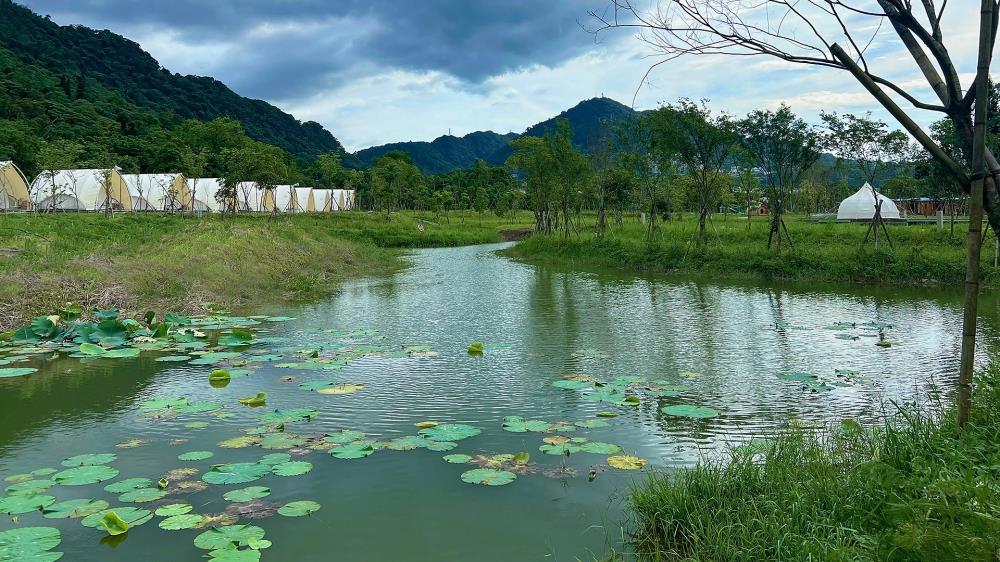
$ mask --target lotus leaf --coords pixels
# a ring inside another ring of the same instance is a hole
[[[261,552],[258,550],[248,549],[244,550],[228,549],[222,549],[218,550],[214,550],[209,553],[210,557],[210,562],[259,562],[261,558]]]
[[[87,499],[73,499],[52,504],[43,509],[43,516],[50,519],[69,518],[81,518],[101,511],[108,508],[109,504],[105,500]]]
[[[291,434],[283,433],[272,433],[261,436],[260,447],[266,449],[288,449],[300,446],[306,443],[305,438]]]
[[[479,355],[483,354],[484,348],[485,347],[483,342],[474,342],[469,345],[468,350],[469,355]]]
[[[60,531],[56,528],[46,527],[22,527],[0,532],[0,562],[53,562],[61,558],[63,553],[49,551],[59,545],[61,541]]]
[[[567,437],[562,435],[557,435],[553,436],[542,438],[542,441],[549,444],[557,445],[567,443],[571,440]]]
[[[55,502],[55,497],[47,495],[31,494],[20,494],[0,498],[0,513],[15,515],[37,511],[49,506]]]
[[[623,470],[638,470],[644,467],[646,463],[646,460],[638,457],[627,455],[618,455],[608,457],[607,462],[611,467]]]
[[[353,430],[341,430],[337,432],[325,435],[324,440],[330,443],[343,444],[349,443],[360,440],[366,435],[362,432]]]
[[[426,447],[429,451],[442,452],[451,450],[457,447],[458,443],[447,441],[429,441]]]
[[[235,502],[248,502],[268,496],[271,492],[269,488],[261,486],[252,486],[250,487],[234,490],[225,493],[223,497],[228,501]]]
[[[508,471],[485,468],[479,468],[464,472],[461,476],[462,481],[473,484],[477,484],[489,486],[500,486],[508,484],[516,480],[516,474]]]
[[[140,349],[134,348],[123,348],[119,349],[114,349],[106,351],[102,356],[106,358],[131,358],[138,357],[141,351]]]
[[[152,485],[152,480],[145,478],[130,478],[105,486],[104,490],[111,493],[120,494],[136,489],[147,488]]]
[[[214,453],[210,451],[193,451],[185,453],[178,456],[178,460],[185,461],[193,461],[204,460],[213,457]]]
[[[391,450],[402,451],[413,450],[419,448],[427,448],[432,442],[424,437],[418,436],[405,436],[403,437],[396,438],[386,443],[385,447]]]
[[[181,530],[194,528],[200,524],[202,520],[202,516],[197,514],[181,514],[167,517],[158,523],[159,528],[166,530]]]
[[[139,404],[140,408],[144,410],[160,410],[170,408],[176,408],[187,404],[188,400],[183,397],[175,397],[171,398],[163,398],[144,401]]]
[[[260,392],[253,396],[249,396],[238,399],[239,403],[248,406],[253,407],[257,407],[264,406],[266,403],[267,394],[264,392]]]
[[[4,480],[6,482],[15,483],[19,483],[31,480],[35,477],[31,474],[24,473],[20,474],[16,474],[5,477]]]
[[[47,476],[56,473],[58,469],[50,468],[42,468],[31,471],[31,474],[36,477]]]
[[[12,495],[29,494],[34,494],[42,492],[57,484],[55,481],[47,479],[42,479],[40,480],[31,480],[12,485],[5,488],[6,492]]]
[[[211,412],[224,408],[223,404],[215,402],[199,401],[180,405],[177,409],[179,413],[189,414],[194,413],[202,413]]]
[[[627,396],[623,393],[615,391],[598,390],[591,392],[585,393],[581,396],[587,400],[597,402],[605,402],[618,405],[622,405],[625,404]]]
[[[566,442],[568,443],[552,444],[548,444],[540,446],[539,449],[543,453],[551,455],[562,455],[567,456],[571,454],[580,452],[583,449],[578,445]]]
[[[457,441],[481,434],[481,429],[475,427],[463,424],[441,424],[434,427],[420,430],[419,434],[431,440],[438,441]]]
[[[162,517],[169,517],[186,514],[191,512],[193,508],[190,504],[184,503],[177,503],[161,506],[154,511],[155,515]]]
[[[216,467],[202,475],[202,480],[210,484],[238,484],[250,482],[260,479],[270,471],[270,467],[256,463],[244,463],[246,462],[221,465]]]
[[[237,352],[211,352],[202,355],[197,359],[191,361],[190,365],[207,365],[219,363],[228,359],[232,359],[241,355]]]
[[[156,488],[140,488],[121,494],[118,498],[119,501],[125,503],[146,503],[158,500],[165,496],[166,492],[164,490]]]
[[[151,511],[145,509],[133,507],[120,507],[112,509],[107,509],[97,513],[86,516],[81,520],[81,524],[87,527],[94,528],[105,528],[102,522],[107,514],[114,513],[130,527],[135,527],[143,524],[149,521],[153,515]]]
[[[243,448],[258,444],[260,441],[259,437],[249,436],[241,436],[228,439],[218,443],[218,446],[222,448]]]
[[[290,409],[277,409],[260,417],[263,423],[272,423],[276,424],[285,423],[290,423],[309,420],[319,414],[317,410],[310,408],[294,408]]]
[[[194,539],[194,545],[199,548],[207,550],[219,550],[259,546],[259,542],[263,539],[265,532],[262,528],[249,525],[230,525],[207,530]]]
[[[300,389],[311,391],[317,391],[324,388],[331,386],[336,383],[332,381],[318,380],[313,380],[302,383],[298,385]]]
[[[469,462],[473,458],[469,455],[463,454],[450,454],[442,457],[446,462],[454,464],[464,464]]]
[[[597,419],[592,420],[588,420],[575,422],[576,426],[589,429],[605,427],[609,426],[609,423],[603,420]]]
[[[515,454],[511,460],[516,464],[521,465],[525,465],[529,462],[530,458],[530,453],[523,451]]]
[[[187,361],[192,359],[192,357],[188,355],[169,355],[167,356],[162,356],[155,359],[156,362],[182,362]]]
[[[374,442],[362,440],[340,445],[330,450],[329,454],[334,457],[340,459],[357,459],[369,456],[375,452]]]
[[[712,418],[717,416],[719,412],[711,407],[691,405],[681,404],[683,405],[672,405],[661,408],[662,412],[672,416],[702,419]]]
[[[288,517],[297,517],[306,516],[319,510],[321,506],[317,502],[305,500],[307,501],[296,501],[290,502],[278,509],[278,514]]]
[[[364,384],[339,384],[330,386],[317,390],[318,393],[323,394],[337,395],[350,394],[354,393],[364,388]]]
[[[31,374],[36,372],[39,370],[36,368],[0,368],[0,378],[7,378],[23,376]]]
[[[503,430],[516,433],[533,432],[544,432],[553,428],[551,423],[540,420],[525,420],[518,416],[506,416],[503,421]]]
[[[810,373],[802,372],[795,372],[791,373],[780,373],[775,376],[781,380],[802,383],[811,383],[819,380],[816,376]]]
[[[622,449],[618,445],[600,442],[588,442],[581,445],[580,448],[583,452],[606,455],[614,455],[622,452]]]
[[[70,468],[57,473],[52,477],[58,484],[70,486],[85,485],[93,484],[115,478],[119,473],[118,469],[102,465],[95,466],[82,466],[74,468]]]
[[[419,429],[425,429],[437,426],[439,423],[435,421],[423,421],[413,424]]]
[[[71,457],[64,460],[61,464],[67,467],[72,467],[98,465],[108,464],[117,460],[117,455],[112,453],[101,453],[97,454],[84,454]]]
[[[271,453],[263,456],[258,462],[265,465],[272,466],[290,461],[291,459],[291,455],[284,453]]]
[[[304,461],[290,461],[275,465],[272,468],[272,473],[279,476],[296,476],[304,474],[312,470],[313,465],[311,463]]]

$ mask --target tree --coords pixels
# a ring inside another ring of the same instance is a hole
[[[413,194],[423,182],[423,177],[420,171],[413,163],[408,154],[398,151],[394,151],[385,154],[373,163],[370,173],[372,180],[372,193],[377,203],[385,212],[387,221],[391,220],[391,211],[400,207],[401,203]]]
[[[680,99],[676,105],[668,105],[653,112],[651,118],[652,133],[657,143],[670,148],[690,180],[690,193],[698,213],[698,223],[699,243],[704,243],[706,236],[706,223],[712,211],[718,208],[725,182],[724,166],[740,140],[731,121],[726,115],[714,116],[704,100],[699,104],[687,99]]]
[[[789,208],[793,193],[798,187],[802,176],[819,158],[819,136],[806,122],[794,115],[788,106],[783,105],[777,110],[756,110],[737,123],[745,151],[763,175],[762,187],[771,219],[768,240],[768,248],[774,247],[776,253],[781,254],[782,234],[786,236],[790,245],[791,239],[784,221],[784,214]]]
[[[753,166],[753,160],[744,150],[738,150],[735,158],[736,166],[731,184],[734,194],[734,198],[745,204],[745,210],[747,218],[747,230],[750,230],[753,209],[757,208],[760,202],[761,193],[760,180]]]
[[[485,187],[478,187],[476,190],[473,205],[474,209],[480,216],[480,221],[482,220],[482,216],[489,207],[489,197]]]
[[[344,169],[341,162],[341,155],[337,152],[328,152],[318,156],[312,167],[313,168],[315,181],[318,186],[331,188],[339,186],[344,178]]]
[[[862,245],[866,243],[870,235],[874,232],[874,244],[877,251],[879,229],[883,231],[891,249],[892,243],[881,214],[882,200],[878,198],[879,180],[887,165],[900,162],[903,158],[909,141],[904,132],[896,130],[889,130],[886,123],[871,118],[870,112],[863,116],[848,114],[841,116],[834,112],[821,112],[821,117],[827,128],[824,138],[826,148],[833,151],[840,160],[848,159],[854,162],[861,171],[870,189],[875,202],[873,217]]]

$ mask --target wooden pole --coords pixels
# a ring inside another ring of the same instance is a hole
[[[960,367],[958,385],[958,419],[960,427],[965,427],[969,420],[972,403],[972,389],[976,339],[978,297],[980,280],[981,230],[983,215],[983,195],[986,178],[985,153],[985,139],[988,103],[988,76],[991,59],[993,0],[981,0],[980,36],[976,87],[972,166],[973,178],[970,193],[969,225],[967,239],[968,249]]]

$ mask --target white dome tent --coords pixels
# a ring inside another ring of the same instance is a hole
[[[32,183],[30,191],[35,209],[46,210],[104,211],[110,206],[114,210],[132,211],[132,202],[128,187],[117,167],[108,169],[88,169],[45,171],[41,172]]]
[[[124,174],[123,178],[128,187],[132,201],[132,208],[136,211],[179,211],[185,209],[186,205],[192,198],[186,180],[182,174]]]
[[[843,200],[838,209],[837,220],[873,220],[875,212],[876,194],[881,204],[881,217],[887,220],[900,219],[900,212],[892,200],[873,189],[867,181],[857,192]]]

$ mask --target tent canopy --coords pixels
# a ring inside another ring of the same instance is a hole
[[[315,188],[312,190],[316,211],[323,212],[331,212],[333,201],[332,190],[328,189],[323,189]]]
[[[188,178],[187,185],[191,200],[187,206],[197,211],[206,212],[217,212],[223,210],[221,205],[216,198],[216,194],[224,187],[222,179],[218,178]]]
[[[255,182],[240,182],[237,186],[238,210],[244,212],[263,212],[269,210],[266,204],[265,191]]]
[[[885,219],[900,219],[900,214],[898,208],[892,200],[877,192],[866,182],[857,192],[843,200],[839,206],[837,216],[838,220],[871,220],[875,215],[876,195],[881,202],[881,216]]]
[[[293,186],[289,185],[277,185],[272,189],[274,200],[272,210],[276,207],[278,212],[295,212],[295,190]]]
[[[182,174],[127,174],[122,176],[127,185],[133,202],[133,210],[140,211],[177,211],[190,208],[191,194],[188,188],[187,182]]]
[[[15,210],[19,209],[26,210],[30,209],[31,205],[31,199],[29,193],[27,180],[18,167],[11,161],[0,161],[0,210]]]
[[[294,187],[295,197],[295,212],[312,212],[316,211],[316,207],[312,187]]]
[[[119,210],[132,210],[132,200],[128,187],[118,169],[85,169],[50,171],[44,171],[30,184],[34,206],[39,209],[104,211],[108,208]]]

